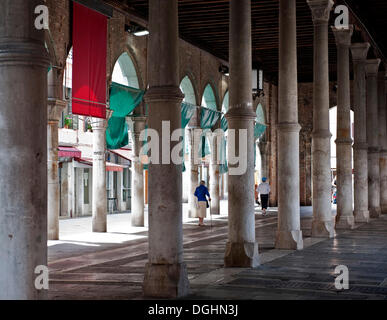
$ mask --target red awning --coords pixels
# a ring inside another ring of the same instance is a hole
[[[115,171],[122,172],[125,167],[121,165],[109,162],[106,162],[106,171]],[[78,158],[75,160],[81,163],[86,164],[90,166],[94,165],[92,159],[86,158]]]
[[[122,149],[108,150],[111,152],[118,155],[123,158],[127,160],[132,161],[134,157],[134,156],[131,149],[120,148]]]
[[[81,151],[78,149],[74,147],[69,147],[59,146],[58,149],[58,157],[65,157],[80,158],[81,156]]]

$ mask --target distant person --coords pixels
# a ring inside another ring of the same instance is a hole
[[[265,182],[267,181],[267,178],[265,177],[262,178],[262,183],[259,184],[257,190],[257,192],[260,196],[263,215],[266,215],[266,210],[268,206],[268,202],[270,190],[270,186],[269,183]]]
[[[209,208],[208,201],[211,201],[210,195],[208,189],[205,185],[205,181],[201,181],[200,184],[196,189],[194,194],[197,198],[197,202],[198,204],[196,212],[196,217],[200,218],[199,219],[199,226],[204,226],[203,220],[206,218],[206,213],[208,206]],[[207,202],[207,198],[208,196],[208,200]]]

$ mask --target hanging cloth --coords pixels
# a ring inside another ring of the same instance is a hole
[[[203,130],[202,132],[200,141],[199,146],[199,156],[202,158],[211,153],[209,146],[208,140],[206,137],[206,133],[212,130],[210,129],[215,125],[219,118],[221,113],[217,111],[202,107],[201,110],[201,114],[200,125]]]
[[[108,122],[108,126],[106,132],[106,136],[107,148],[112,150],[122,148],[128,144],[128,126],[126,120],[126,116],[130,115],[133,111],[141,102],[145,92],[141,90],[123,85],[113,82],[110,87],[110,109],[114,112]]]
[[[261,123],[257,122],[256,121],[254,128],[254,168],[256,164],[256,141],[262,136],[265,131],[267,126]]]
[[[196,106],[186,102],[182,102],[181,107],[181,122],[183,133],[183,138],[182,155],[183,159],[182,166],[182,171],[185,172],[186,170],[185,164],[184,162],[185,154],[188,153],[188,149],[186,148],[185,139],[185,129],[188,124],[190,120],[193,116],[197,107]]]

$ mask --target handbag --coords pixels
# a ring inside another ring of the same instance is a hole
[[[209,204],[207,199],[206,202],[206,208],[209,208]]]

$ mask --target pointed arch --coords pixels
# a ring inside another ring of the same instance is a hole
[[[223,98],[222,107],[222,112],[225,113],[228,111],[229,107],[229,91],[227,90]]]
[[[264,111],[263,107],[261,103],[260,102],[257,106],[256,113],[256,121],[262,124],[265,124],[266,122],[265,114]]]
[[[205,87],[202,98],[201,105],[208,108],[213,110],[217,110],[217,102],[214,90],[210,83],[208,83]]]
[[[140,89],[140,84],[137,71],[133,60],[127,52],[125,52],[120,55],[115,64],[113,70],[112,77],[112,81],[117,83],[135,88]]]
[[[183,93],[185,96],[183,101],[187,102],[191,104],[196,105],[197,104],[196,99],[196,94],[195,89],[191,80],[187,74],[181,81],[180,85],[180,89]]]

